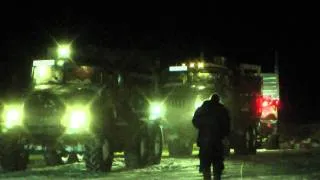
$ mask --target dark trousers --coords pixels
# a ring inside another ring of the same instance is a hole
[[[200,165],[199,171],[203,173],[211,173],[211,167],[213,168],[213,172],[215,176],[221,176],[222,172],[224,169],[224,148],[223,144],[221,140],[213,142],[211,142],[203,140],[198,143],[200,149],[199,153]]]

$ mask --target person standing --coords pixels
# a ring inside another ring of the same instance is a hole
[[[224,169],[224,150],[223,139],[229,135],[230,131],[230,118],[228,110],[224,105],[220,103],[220,96],[217,94],[213,94],[209,100],[204,101],[202,105],[198,108],[194,114],[192,121],[193,126],[198,130],[197,144],[200,149],[199,152],[200,167],[199,170],[203,175],[204,179],[209,180],[211,179],[211,167],[213,167],[213,175],[215,180],[221,179],[221,176]]]

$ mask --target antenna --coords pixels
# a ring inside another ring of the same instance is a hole
[[[274,65],[274,71],[278,76],[279,74],[279,63],[278,54],[277,50],[274,50],[274,62],[275,60]]]
[[[277,82],[278,96],[279,100],[281,98],[280,93],[280,86],[279,71],[279,61],[278,52],[275,48],[274,51],[274,73],[276,74]]]

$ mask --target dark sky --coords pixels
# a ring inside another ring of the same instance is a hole
[[[197,12],[182,13],[178,16],[167,16],[155,17],[143,12],[138,16],[125,15],[121,16],[117,14],[124,14],[125,10],[117,13],[105,14],[102,10],[100,17],[86,16],[87,12],[77,13],[71,9],[63,12],[49,11],[41,9],[30,14],[22,15],[5,20],[6,27],[3,36],[4,49],[2,65],[2,71],[16,68],[17,62],[24,67],[26,61],[46,51],[46,47],[54,45],[54,42],[64,40],[68,41],[72,40],[75,46],[80,47],[90,44],[103,47],[125,49],[160,50],[161,53],[175,56],[175,54],[196,55],[202,52],[209,57],[215,54],[223,54],[241,61],[261,64],[265,70],[273,70],[273,50],[276,49],[279,53],[281,84],[284,101],[288,102],[286,107],[302,116],[306,114],[309,119],[315,119],[308,110],[316,110],[319,106],[319,100],[315,85],[317,80],[316,51],[316,43],[317,27],[312,16],[304,15],[293,12],[251,14],[237,13],[232,14],[227,10],[223,13],[214,13],[206,11],[201,14]]]

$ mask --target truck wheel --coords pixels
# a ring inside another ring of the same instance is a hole
[[[267,149],[277,149],[281,148],[279,146],[279,135],[275,134],[271,135],[270,135],[267,141]]]
[[[250,140],[249,153],[251,154],[255,154],[257,153],[257,149],[258,145],[257,144],[257,132],[255,128],[250,128]]]
[[[5,171],[21,171],[26,170],[29,160],[29,154],[27,150],[25,150],[23,145],[18,143],[9,143],[3,146],[5,146],[4,148],[2,145],[3,151],[2,157],[0,162],[2,167]]]
[[[144,166],[147,165],[148,161],[148,134],[146,130],[142,130],[139,134],[134,140],[134,144],[128,147],[128,149],[126,149],[124,154],[126,167],[129,168],[139,168]]]
[[[149,154],[150,160],[148,161],[152,164],[159,164],[161,160],[163,145],[163,137],[161,129],[159,126],[157,126],[152,134],[150,138]]]
[[[172,157],[189,156],[193,155],[192,154],[193,148],[193,144],[190,140],[190,142],[183,142],[178,139],[179,140],[169,140],[168,145],[169,155]]]
[[[257,145],[256,144],[256,131],[252,128],[247,128],[247,129],[244,134],[238,137],[238,141],[236,141],[237,145],[236,144],[234,151],[235,149],[235,154],[242,155],[256,154]]]
[[[85,145],[85,150],[84,159],[86,166],[87,170],[92,171],[100,171],[107,172],[111,171],[114,155],[111,146],[110,142],[107,138],[103,141],[97,138],[93,138],[92,141],[87,142]]]
[[[54,166],[63,164],[62,158],[61,157],[56,150],[46,150],[44,153],[44,159],[46,163],[47,166]]]

